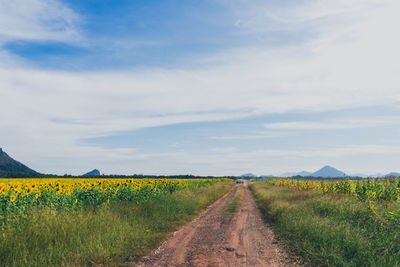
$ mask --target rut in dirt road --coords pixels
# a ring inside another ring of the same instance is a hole
[[[270,228],[263,222],[260,211],[257,208],[251,193],[247,185],[243,185],[244,194],[241,206],[237,214],[233,217],[224,214],[225,207],[234,196],[239,186],[235,186],[230,192],[212,205],[195,220],[185,226],[177,232],[158,249],[149,256],[142,259],[138,266],[257,266],[283,266],[294,265],[289,259],[284,251],[274,242],[275,238],[274,234]]]

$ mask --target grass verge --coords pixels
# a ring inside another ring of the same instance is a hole
[[[227,205],[224,211],[224,215],[234,216],[237,212],[240,206],[244,196],[243,186],[239,186],[235,194],[235,195]]]
[[[251,183],[250,187],[256,198],[260,209],[271,223],[279,237],[283,239],[289,250],[300,256],[312,266],[400,266],[400,224],[392,223],[368,211],[365,204],[355,198],[337,195],[324,195],[318,192],[300,191],[270,185],[263,182]],[[385,207],[376,206],[377,211]]]
[[[117,266],[123,262],[134,260],[141,256],[145,255],[158,246],[167,234],[177,229],[186,222],[191,220],[195,215],[229,191],[233,184],[232,182],[221,182],[210,186],[193,190],[183,190],[170,194],[164,194],[140,205],[130,202],[111,203],[94,209],[59,211],[48,209],[33,210],[23,217],[14,218],[12,222],[2,223],[0,230],[0,261],[2,266],[85,266],[98,265]]]

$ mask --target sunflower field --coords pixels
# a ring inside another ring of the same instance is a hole
[[[400,198],[400,178],[391,177],[393,178],[379,179],[351,180],[352,179],[332,180],[313,180],[291,179],[284,178],[272,179],[267,180],[267,183],[276,186],[291,188],[301,191],[308,191],[310,190],[320,192],[324,194],[331,194],[346,195],[355,197],[366,204],[366,208],[373,214],[377,214],[376,207],[379,202],[384,209],[384,217],[389,220],[400,223],[400,209],[398,209]],[[395,208],[389,209],[390,205]]]
[[[250,187],[257,199],[258,206],[268,219],[278,236],[287,244],[291,251],[305,261],[302,265],[309,266],[400,266],[400,203],[399,186],[400,179],[395,177],[387,179],[341,179],[328,179],[324,180],[308,179],[286,179],[280,178],[263,181],[251,182]]]
[[[396,201],[400,199],[400,178],[380,179],[352,180],[348,179],[338,180],[311,180],[287,179],[281,178],[283,179],[271,179],[267,180],[268,183],[273,185],[292,188],[299,190],[312,190],[319,191],[323,193],[340,194],[345,194],[357,196],[359,199],[377,201],[377,200],[384,201]]]
[[[170,194],[176,191],[184,189],[194,189],[211,185],[219,181],[230,180],[225,178],[215,179],[89,179],[62,179],[52,178],[50,179],[0,179],[0,212],[2,214],[23,212],[34,207],[48,207],[56,209],[68,209],[89,206],[97,206],[106,204],[117,201],[133,201],[138,204],[165,193]]]
[[[159,246],[168,234],[176,230],[229,191],[234,185],[231,179],[118,179],[76,178],[70,179],[58,178],[44,179],[0,179],[0,266],[119,266],[124,263],[134,261]]]

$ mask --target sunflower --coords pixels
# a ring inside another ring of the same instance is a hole
[[[14,195],[13,194],[10,198],[11,202],[14,202],[16,200],[16,196]]]

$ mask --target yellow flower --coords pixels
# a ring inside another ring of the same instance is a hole
[[[10,198],[11,202],[14,202],[16,200],[16,196],[14,195],[13,194]]]
[[[76,199],[75,202],[76,203],[79,201]]]

